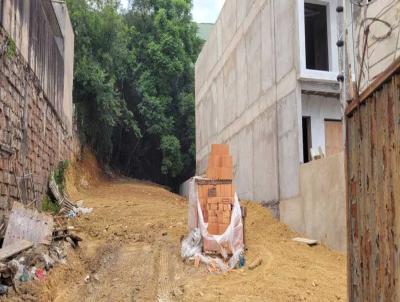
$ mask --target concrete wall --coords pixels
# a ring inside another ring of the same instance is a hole
[[[180,185],[179,191],[179,195],[184,197],[188,199],[189,197],[190,183],[192,182],[193,178],[191,178],[189,179]]]
[[[48,99],[55,109],[57,114],[63,120],[63,124],[69,131],[72,135],[72,96],[73,74],[74,40],[74,36],[66,5],[62,3],[54,3],[50,0],[33,0],[27,1],[7,0],[3,0],[0,12],[0,24],[8,34],[9,38],[13,40],[17,48],[40,82],[42,88]]]
[[[400,57],[400,2],[395,0],[380,0],[373,2],[367,6],[362,8],[355,6],[352,7],[354,26],[353,35],[355,42],[356,53],[349,60],[355,68],[356,80],[361,72],[363,73],[362,84],[363,89],[374,80],[376,76],[385,70],[395,59]],[[364,30],[370,23],[370,32],[368,40],[368,45],[365,58],[364,67],[360,69],[365,37]],[[376,18],[388,23],[390,27],[381,22],[365,19],[367,18]],[[352,5],[347,4],[350,10]],[[347,21],[350,25],[350,20]]]
[[[67,118],[69,130],[72,131],[73,103],[73,83],[74,61],[74,34],[68,11],[66,4],[64,3],[53,2],[52,4],[62,33],[63,39],[63,46],[64,68],[64,96],[63,107],[64,113]]]
[[[234,160],[234,172],[239,198],[267,201],[291,198],[299,194],[299,163],[301,159],[301,98],[298,80],[298,54],[297,1],[289,0],[226,0],[224,7],[196,63],[196,151],[197,175],[205,172],[211,143],[229,143]]]
[[[301,196],[295,199],[281,201],[280,206],[280,216],[282,221],[298,232],[309,238],[317,239],[324,244],[337,251],[346,252],[346,228],[345,195],[344,154],[343,152],[336,155],[320,160],[301,165],[300,170],[300,178]]]
[[[302,94],[302,115],[311,117],[311,130],[312,148],[316,148],[321,147],[325,154],[325,119],[342,120],[342,111],[340,101],[338,98],[332,97],[326,97],[318,95],[312,95]]]

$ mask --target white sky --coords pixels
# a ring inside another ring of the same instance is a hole
[[[200,23],[214,23],[218,17],[219,13],[222,8],[225,1],[226,0],[193,0],[193,10],[192,12],[194,21]],[[126,7],[129,1],[129,0],[121,0],[121,3]]]

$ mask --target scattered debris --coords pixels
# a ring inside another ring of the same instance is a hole
[[[257,259],[252,262],[249,266],[249,270],[253,270],[262,264],[262,259],[258,257]]]
[[[33,243],[29,241],[25,240],[18,240],[13,243],[9,245],[6,247],[0,249],[0,261],[1,261],[5,260],[22,252],[32,247]]]
[[[45,278],[46,274],[46,272],[42,269],[36,269],[35,267],[35,273],[34,273],[37,279],[39,280],[43,280]]]
[[[49,245],[51,242],[51,237],[54,224],[53,218],[52,216],[40,213],[36,210],[32,210],[17,202],[14,202],[8,223],[4,240],[3,247],[7,247],[18,240],[27,240],[35,244],[45,244]]]
[[[318,241],[316,240],[304,238],[297,237],[292,239],[292,240],[296,242],[307,244],[309,246],[313,246],[318,244]]]
[[[70,218],[74,218],[79,214],[89,214],[94,210],[91,208],[87,208],[83,207],[83,201],[81,200],[80,199],[79,204],[80,205],[72,203],[65,194],[61,193],[56,182],[54,178],[54,175],[52,174],[49,184],[49,187],[58,204],[60,207],[60,212],[68,213],[66,214]]]
[[[0,283],[0,295],[4,295],[8,293],[8,286],[4,285],[1,285]]]
[[[29,209],[20,203],[15,202],[9,219],[3,246],[0,250],[0,295],[7,294],[11,286],[18,293],[18,284],[34,280],[45,280],[48,271],[54,267],[56,263],[65,264],[66,260],[66,254],[65,249],[69,243],[73,248],[77,248],[82,238],[73,233],[75,227],[67,225],[68,219],[63,216],[52,216],[40,213],[38,211]]]
[[[194,266],[197,268],[199,267],[200,261],[200,257],[199,256],[195,256]]]

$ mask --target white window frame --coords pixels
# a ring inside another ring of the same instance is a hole
[[[337,21],[336,10],[337,0],[298,0],[299,39],[300,55],[300,80],[315,80],[331,82],[336,82],[339,69],[339,61],[338,50],[336,45],[337,39]],[[329,61],[329,71],[314,70],[306,68],[306,56],[305,33],[304,3],[309,3],[327,6],[328,51]]]

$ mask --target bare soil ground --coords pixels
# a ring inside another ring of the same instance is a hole
[[[346,293],[345,260],[344,256],[330,251],[323,246],[309,247],[290,241],[294,234],[284,225],[273,219],[265,209],[254,203],[246,202],[248,213],[246,235],[248,247],[246,257],[247,265],[260,256],[263,260],[262,265],[251,271],[246,268],[223,274],[209,274],[203,266],[197,269],[192,265],[183,263],[179,258],[181,236],[186,234],[187,208],[186,201],[162,188],[146,183],[129,180],[121,180],[109,182],[103,182],[85,192],[73,194],[75,199],[83,199],[86,205],[95,209],[91,215],[76,220],[75,225],[81,230],[80,235],[85,239],[79,251],[70,253],[68,264],[57,268],[51,272],[47,281],[35,284],[31,296],[43,301],[300,301],[344,301]],[[84,282],[87,275],[91,278]]]
[[[92,214],[73,220],[73,224],[80,229],[79,235],[84,239],[79,250],[69,252],[68,263],[51,271],[46,281],[27,284],[26,293],[10,299],[16,301],[145,301],[346,301],[346,266],[345,257],[322,246],[309,247],[291,241],[295,234],[284,225],[272,218],[268,211],[255,203],[244,202],[248,209],[248,215],[246,223],[246,236],[247,244],[246,261],[247,265],[260,256],[264,262],[254,270],[249,270],[247,267],[224,274],[209,274],[204,266],[197,269],[191,264],[183,263],[180,257],[180,238],[187,233],[187,202],[180,197],[152,184],[127,179],[110,181],[98,178],[91,187],[84,182],[85,190],[69,189],[74,200],[83,199],[86,206],[95,208]]]

